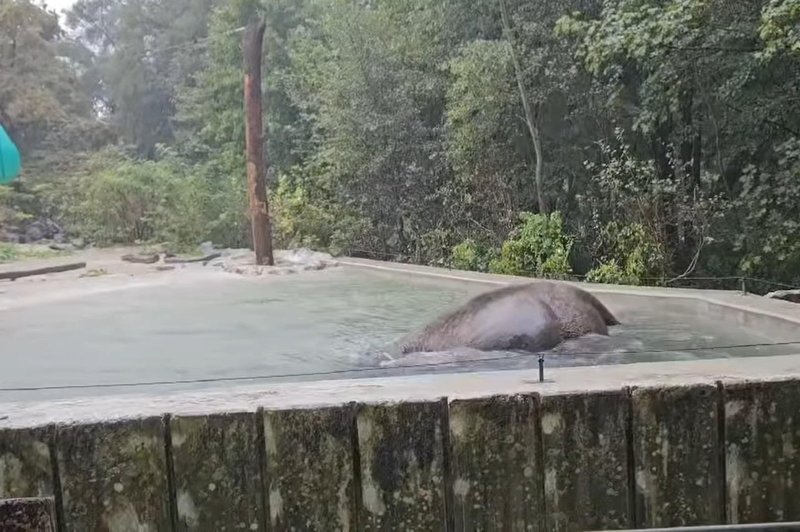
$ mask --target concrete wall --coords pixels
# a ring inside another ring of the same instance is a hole
[[[560,394],[532,394],[341,406],[192,416],[165,416],[112,422],[0,430],[0,499],[51,497],[54,501],[59,531],[254,530],[564,531],[800,520],[800,379],[772,382],[691,385]]]

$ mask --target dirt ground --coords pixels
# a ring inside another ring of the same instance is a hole
[[[122,255],[141,252],[135,248],[106,248],[102,249],[88,249],[42,259],[28,259],[0,264],[0,273],[4,272],[35,269],[72,263],[85,262],[87,267],[72,271],[20,278],[14,281],[0,280],[0,311],[96,293],[164,284],[204,281],[226,277],[226,273],[220,269],[198,264],[167,265],[160,263],[150,265],[129,263],[121,260]]]
[[[142,248],[126,247],[86,249],[43,259],[28,259],[0,264],[0,273],[5,272],[36,269],[73,263],[86,262],[86,267],[77,270],[20,278],[14,281],[0,280],[0,311],[103,292],[179,283],[208,283],[233,277],[261,278],[266,280],[276,275],[293,274],[309,270],[317,270],[336,266],[337,262],[328,255],[305,250],[285,251],[276,249],[275,256],[276,265],[272,267],[256,266],[252,252],[245,250],[221,250],[222,257],[206,263],[166,264],[162,255],[160,262],[153,264],[139,264],[122,261],[122,256],[128,254],[146,254]]]

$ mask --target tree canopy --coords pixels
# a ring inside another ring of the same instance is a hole
[[[31,0],[6,0],[0,4],[0,121],[35,162],[23,181],[38,200],[29,204],[60,219],[71,230],[103,243],[164,238],[188,245],[208,238],[225,245],[247,244],[242,86],[241,28],[256,16],[267,21],[264,55],[265,125],[269,185],[279,246],[306,245],[340,253],[540,275],[583,275],[602,282],[665,282],[674,278],[751,276],[800,285],[800,0],[370,0],[79,0],[62,20]],[[54,174],[66,150],[83,162]],[[168,214],[179,209],[189,213],[185,218]],[[95,226],[115,226],[107,235]]]

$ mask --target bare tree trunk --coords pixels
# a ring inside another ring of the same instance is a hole
[[[541,137],[536,114],[531,107],[524,85],[522,69],[517,56],[514,44],[514,37],[511,29],[506,0],[499,0],[502,22],[505,35],[509,48],[515,72],[516,80],[524,112],[525,121],[531,137],[536,159],[535,166],[535,183],[539,210],[541,214],[547,214],[547,206],[544,198],[543,187],[543,155]]]
[[[261,79],[262,53],[265,22],[259,22],[248,25],[244,38],[244,64],[245,68],[244,87],[244,94],[246,129],[246,163],[253,245],[256,257],[256,265],[274,265],[271,230],[266,191],[266,169],[263,146],[263,121]]]

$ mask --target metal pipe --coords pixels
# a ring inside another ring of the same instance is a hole
[[[539,361],[538,359],[539,369],[539,382],[544,382],[544,355],[539,355]]]

